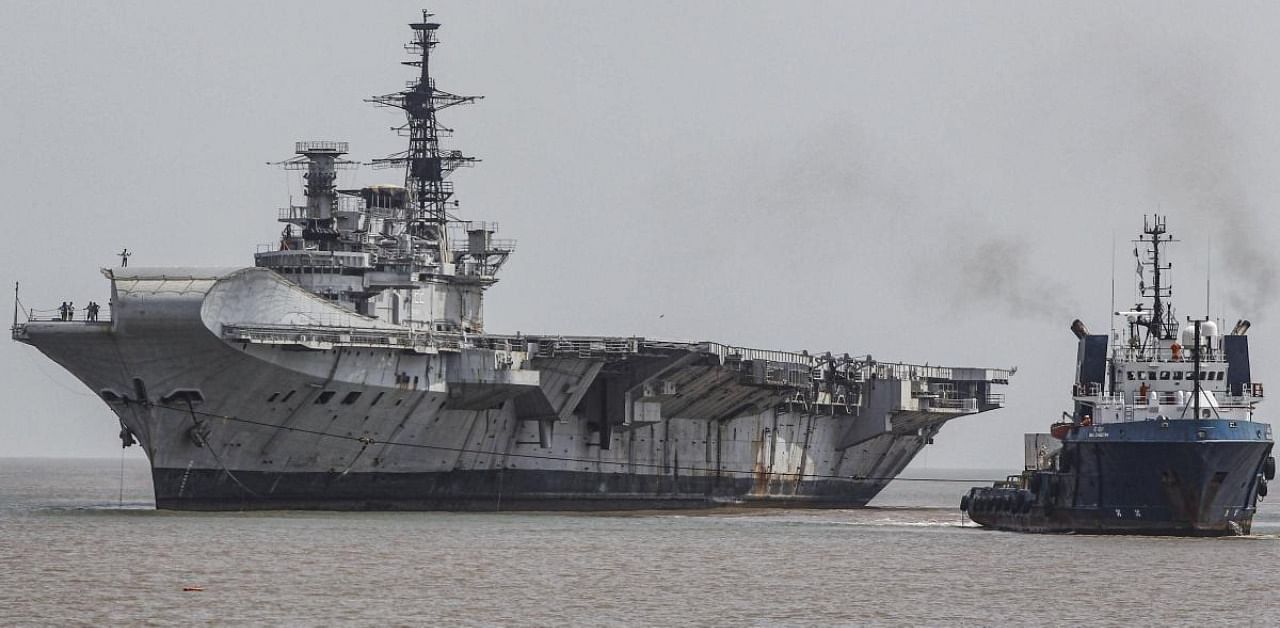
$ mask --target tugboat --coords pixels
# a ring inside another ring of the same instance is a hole
[[[1271,425],[1255,421],[1255,409],[1265,393],[1250,371],[1247,319],[1236,323],[1229,334],[1220,335],[1215,320],[1190,318],[1180,326],[1169,303],[1172,296],[1164,248],[1174,240],[1167,233],[1165,217],[1144,218],[1144,230],[1134,251],[1138,261],[1140,303],[1131,311],[1115,313],[1126,322],[1125,328],[1107,335],[1091,334],[1079,319],[1070,326],[1078,340],[1073,411],[1051,426],[1050,433],[1025,435],[1026,470],[990,487],[973,487],[961,500],[960,508],[976,523],[995,529],[1020,532],[1216,536],[1249,534],[1257,502],[1268,494],[1267,482],[1276,476]]]

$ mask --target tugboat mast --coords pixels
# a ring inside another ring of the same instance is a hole
[[[1174,339],[1177,328],[1171,306],[1166,306],[1165,299],[1171,295],[1171,286],[1165,285],[1164,271],[1172,270],[1171,264],[1161,261],[1161,245],[1174,242],[1172,236],[1166,236],[1166,220],[1164,216],[1154,215],[1149,219],[1144,217],[1143,235],[1139,237],[1139,242],[1148,244],[1150,261],[1139,260],[1139,296],[1152,298],[1152,316],[1146,325],[1150,336],[1157,340]],[[1152,286],[1146,286],[1142,281],[1141,268],[1150,265],[1152,274]]]

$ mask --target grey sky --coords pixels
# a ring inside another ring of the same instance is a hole
[[[488,299],[488,328],[497,331],[618,334],[712,340],[749,346],[872,354],[879,360],[1020,367],[1005,410],[949,424],[915,466],[1017,467],[1023,431],[1044,430],[1067,406],[1075,346],[1066,325],[1078,315],[1095,330],[1107,329],[1114,238],[1119,306],[1133,299],[1131,244],[1145,212],[1164,211],[1176,236],[1174,284],[1180,315],[1203,314],[1206,249],[1213,245],[1213,314],[1253,319],[1254,371],[1263,382],[1279,372],[1275,324],[1277,214],[1269,208],[1280,196],[1280,138],[1277,4],[1073,3],[435,2],[442,28],[437,81],[446,91],[487,96],[480,104],[441,114],[457,132],[450,144],[485,160],[455,177],[465,217],[496,220],[520,245]],[[403,141],[386,130],[398,117],[361,99],[399,89],[411,76],[398,62],[418,5],[410,2],[72,3],[4,1],[0,35],[0,167],[7,235],[0,280],[21,280],[23,304],[39,307],[107,300],[108,283],[97,272],[127,245],[138,265],[249,265],[256,246],[276,237],[275,208],[286,205],[298,182],[264,162],[288,158],[296,139],[348,139],[358,160],[401,150]],[[115,456],[117,424],[105,405],[29,346],[0,343],[6,405],[0,417],[0,455]],[[352,182],[396,181],[397,172],[361,169]]]

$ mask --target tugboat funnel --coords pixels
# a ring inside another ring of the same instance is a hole
[[[1070,327],[1071,330],[1078,339],[1083,339],[1090,334],[1082,321],[1078,319],[1074,319]]]

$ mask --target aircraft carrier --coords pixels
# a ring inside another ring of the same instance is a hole
[[[122,445],[140,444],[152,466],[156,505],[166,509],[604,509],[703,507],[731,504],[830,507],[864,506],[952,419],[1001,407],[1010,370],[887,363],[866,356],[753,349],[710,342],[673,342],[634,337],[486,333],[481,298],[514,249],[514,242],[497,238],[496,224],[458,219],[450,173],[475,159],[440,146],[439,111],[476,100],[437,89],[429,71],[439,26],[425,11],[408,46],[417,75],[404,90],[370,99],[372,103],[404,110],[408,148],[372,165],[404,170],[397,184],[338,189],[337,171],[356,166],[344,141],[300,141],[282,167],[302,171],[306,203],[278,210],[283,229],[277,243],[256,254],[254,267],[231,268],[125,267],[102,270],[111,287],[106,309],[84,316],[15,307],[12,338],[35,347],[86,384],[119,417]]]

